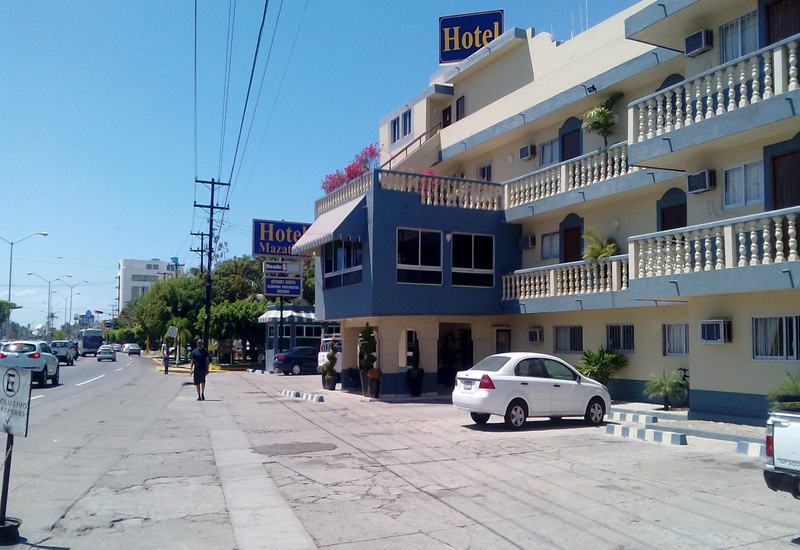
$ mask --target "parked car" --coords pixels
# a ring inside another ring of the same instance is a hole
[[[109,360],[115,363],[116,359],[116,353],[111,345],[101,345],[96,354],[96,358],[97,362],[105,360]]]
[[[70,341],[55,340],[50,343],[50,347],[53,353],[59,361],[65,363],[70,366],[73,365],[76,357],[76,353]]]
[[[116,352],[121,352],[123,347],[122,344],[116,343],[112,343],[111,345],[113,350]]]
[[[318,365],[317,372],[321,372],[321,368],[327,360],[327,356],[331,349],[333,348],[336,354],[337,361],[334,368],[337,373],[342,373],[342,340],[338,337],[324,337],[321,341],[317,362]]]
[[[46,342],[25,340],[5,343],[0,350],[0,366],[6,366],[32,370],[32,378],[42,387],[46,387],[51,380],[54,385],[59,385],[60,375],[59,362]]]
[[[569,364],[554,356],[536,353],[504,353],[487,357],[468,370],[456,373],[456,386],[452,394],[453,405],[457,408],[469,411],[473,421],[484,425],[492,415],[503,416],[508,427],[518,429],[523,426],[527,417],[546,417],[583,416],[588,424],[597,425],[601,423],[611,402],[607,387],[579,373]]]
[[[298,375],[302,373],[317,373],[318,361],[317,355],[318,355],[317,349],[313,347],[294,347],[286,351],[278,353],[275,358],[273,364],[275,370],[281,371],[286,375],[291,374]]]
[[[123,352],[128,353],[128,355],[137,355],[137,356],[141,355],[141,350],[138,344],[134,343],[130,343],[123,346]]]
[[[771,412],[767,421],[766,444],[766,462],[763,473],[767,487],[773,491],[788,492],[796,499],[800,499],[800,410],[796,407],[796,403],[800,401],[800,395],[780,399],[794,404],[784,406],[780,404],[777,409]]]

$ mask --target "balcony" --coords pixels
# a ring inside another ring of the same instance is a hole
[[[795,287],[795,281],[800,282],[800,258],[797,241],[797,223],[800,212],[800,206],[654,233],[629,237],[630,289],[638,295],[653,297],[669,297],[785,289]]]
[[[798,79],[797,50],[800,34],[787,39],[690,78],[629,104],[629,164],[656,163],[663,168],[685,168],[686,159],[691,156],[696,158],[713,149],[722,149],[731,145],[766,138],[790,131],[796,131],[795,106],[800,98]]]
[[[315,201],[315,219],[324,213],[367,193],[372,186],[373,182],[373,172],[370,171],[352,180],[343,186]]]

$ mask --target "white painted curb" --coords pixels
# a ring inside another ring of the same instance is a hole
[[[315,394],[293,390],[285,390],[281,390],[281,395],[284,396],[316,402],[324,402],[324,396],[320,394]]]
[[[614,411],[612,410],[607,413],[607,419],[611,421],[624,422],[643,425],[648,424],[657,423],[659,419],[655,416],[636,413],[630,413]]]
[[[766,454],[765,445],[763,444],[743,441],[739,441],[737,444],[736,453],[743,454],[755,458],[765,458]]]
[[[632,427],[613,424],[606,425],[606,434],[624,438],[633,439],[658,443],[666,445],[687,445],[687,439],[685,434],[681,433],[643,428]]]

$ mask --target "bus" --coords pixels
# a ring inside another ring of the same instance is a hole
[[[96,355],[99,347],[103,344],[103,338],[102,331],[98,329],[84,329],[78,332],[78,352],[80,356],[84,357],[90,354]]]

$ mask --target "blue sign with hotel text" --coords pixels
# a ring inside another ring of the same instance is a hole
[[[292,222],[253,219],[253,233],[252,256],[296,256],[292,252],[292,247],[302,236],[308,228],[310,224]]]
[[[462,61],[501,35],[504,31],[504,10],[494,10],[482,12],[440,17],[439,22],[439,63],[450,63]]]

